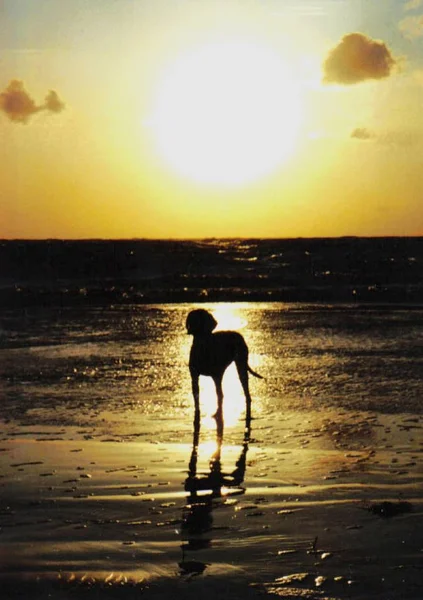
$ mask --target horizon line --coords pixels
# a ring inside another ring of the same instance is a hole
[[[137,242],[141,241],[154,242],[192,242],[246,240],[262,241],[279,240],[284,240],[288,241],[297,240],[343,240],[366,239],[416,239],[423,238],[423,234],[404,235],[398,234],[392,234],[388,235],[350,235],[328,236],[283,236],[279,237],[271,236],[216,236],[194,237],[91,237],[77,237],[73,238],[57,237],[33,238],[26,237],[0,238],[0,243],[15,242]]]

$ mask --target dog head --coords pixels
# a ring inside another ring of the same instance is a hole
[[[203,309],[197,309],[189,312],[186,322],[186,326],[188,334],[193,335],[200,335],[211,334],[216,327],[217,326],[217,322],[211,314],[207,311]]]

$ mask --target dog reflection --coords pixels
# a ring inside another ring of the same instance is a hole
[[[235,469],[228,473],[222,471],[221,456],[223,437],[223,422],[218,422],[217,433],[217,447],[209,461],[209,472],[205,474],[198,474],[197,468],[200,427],[199,420],[195,420],[193,446],[188,469],[188,476],[185,482],[185,489],[189,494],[187,498],[187,503],[183,511],[182,529],[183,537],[187,542],[182,549],[194,550],[206,547],[210,544],[210,539],[203,536],[213,528],[213,509],[219,505],[219,498],[245,494],[245,488],[241,487],[244,480],[246,468],[246,460],[250,437],[250,426],[248,421],[246,426],[241,453],[235,465]]]

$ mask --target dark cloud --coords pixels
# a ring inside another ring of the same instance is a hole
[[[39,110],[34,101],[25,90],[21,81],[17,80],[11,80],[5,91],[0,94],[0,109],[13,121],[25,123],[32,115],[39,111]]]
[[[43,108],[51,112],[58,113],[62,111],[65,107],[65,105],[60,99],[58,95],[54,90],[50,90],[45,99],[45,102]]]
[[[363,140],[368,140],[374,138],[375,136],[371,131],[365,128],[355,128],[351,134],[351,137],[356,139]]]
[[[381,132],[376,133],[366,128],[355,128],[351,134],[351,138],[362,141],[371,140],[383,145],[389,145],[401,147],[408,147],[413,146],[421,142],[423,138],[422,133],[418,131],[405,130],[397,130]]]
[[[35,114],[41,111],[45,111],[57,113],[63,110],[65,106],[57,94],[54,90],[49,91],[43,104],[38,105],[28,93],[25,89],[22,81],[18,80],[11,80],[6,89],[0,95],[0,110],[4,112],[11,121],[25,123]]]
[[[396,62],[386,44],[380,41],[374,40],[360,33],[351,33],[343,37],[340,43],[331,50],[324,63],[323,68],[324,75],[323,80],[324,84],[329,84],[333,83],[346,85],[358,83],[370,79],[382,79],[390,76],[396,64]]]

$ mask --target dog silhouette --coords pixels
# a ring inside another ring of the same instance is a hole
[[[190,353],[189,366],[192,384],[192,391],[194,399],[196,417],[199,417],[199,375],[211,376],[216,388],[218,408],[215,417],[222,420],[223,395],[222,384],[223,376],[228,366],[233,362],[235,363],[246,400],[246,418],[251,420],[251,397],[249,389],[249,374],[262,379],[261,375],[252,370],[248,363],[248,347],[242,335],[234,331],[221,331],[213,333],[217,323],[213,316],[207,311],[203,309],[196,309],[189,313],[186,322],[187,333],[193,336],[193,342]]]

